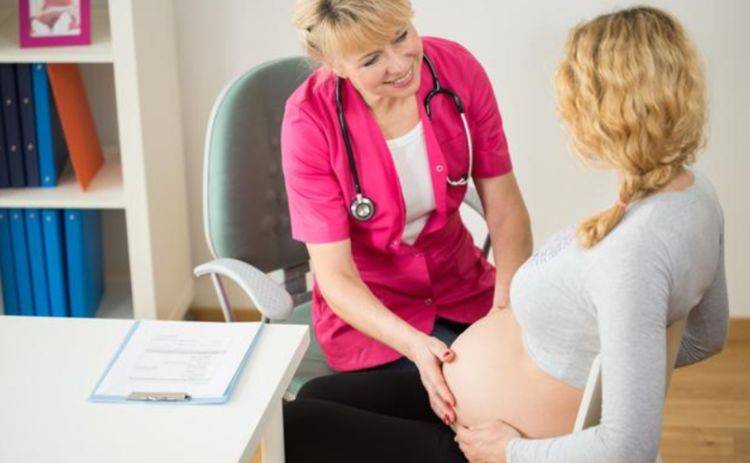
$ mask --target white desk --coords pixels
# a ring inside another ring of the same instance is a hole
[[[262,443],[264,462],[282,463],[284,459],[281,399],[309,344],[309,334],[306,326],[269,325],[262,332],[228,402],[222,405],[199,405],[139,403],[114,404],[92,403],[87,399],[133,321],[129,320],[75,319],[0,316],[0,462],[96,462],[223,463],[248,462],[258,444]]]

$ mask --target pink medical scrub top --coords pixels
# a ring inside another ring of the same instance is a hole
[[[458,179],[468,170],[468,148],[461,120],[450,97],[441,94],[431,99],[432,119],[427,117],[423,102],[434,83],[428,67],[423,61],[418,99],[428,155],[436,207],[413,246],[401,241],[406,211],[397,172],[380,127],[356,89],[347,81],[343,88],[344,109],[363,193],[374,202],[377,211],[370,221],[358,222],[349,214],[349,207],[356,194],[338,119],[335,100],[335,75],[318,69],[287,100],[282,127],[282,159],[293,239],[307,243],[326,243],[350,239],[353,258],[362,279],[377,298],[393,312],[422,332],[430,333],[437,317],[468,324],[484,316],[492,305],[495,271],[475,245],[458,212],[467,187],[448,186],[445,178]],[[462,99],[471,131],[474,151],[473,178],[484,178],[504,175],[513,169],[496,99],[487,74],[474,56],[459,44],[444,39],[423,37],[424,50],[434,62],[441,84],[457,93]],[[330,366],[339,371],[357,370],[387,363],[401,357],[400,353],[353,328],[335,314],[324,299],[316,282],[313,289],[312,311],[314,331]]]

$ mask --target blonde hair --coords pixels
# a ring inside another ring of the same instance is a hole
[[[323,63],[350,53],[360,52],[389,43],[407,24],[413,16],[410,0],[295,0],[293,14],[293,21],[299,32],[301,42],[308,55],[316,62]]]
[[[577,26],[570,33],[563,59],[558,68],[555,83],[559,114],[570,130],[572,144],[577,154],[585,161],[593,161],[618,169],[622,173],[617,204],[584,220],[578,227],[578,237],[582,246],[589,248],[601,241],[623,218],[626,205],[663,188],[687,165],[695,162],[695,154],[704,144],[704,127],[707,120],[705,86],[702,68],[697,52],[680,24],[669,14],[651,7],[635,7],[600,16]]]

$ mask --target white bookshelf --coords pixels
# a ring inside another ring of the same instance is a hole
[[[108,9],[103,7],[94,7],[92,11],[92,45],[86,46],[50,47],[21,49],[18,44],[18,17],[17,10],[12,8],[4,8],[0,13],[0,61],[17,63],[26,62],[66,62],[89,63],[112,63],[114,58],[111,40]]]
[[[0,8],[0,63],[52,62],[99,63],[113,70],[118,147],[105,147],[105,163],[86,191],[80,189],[69,164],[57,188],[0,189],[0,208],[80,208],[124,211],[123,248],[127,248],[127,263],[131,276],[105,275],[105,294],[97,318],[182,319],[192,299],[194,290],[187,215],[184,155],[182,147],[173,4],[172,0],[112,0],[92,7],[92,46],[31,48],[21,49],[18,44],[17,12],[15,8]]]
[[[0,191],[0,208],[65,208],[88,209],[125,209],[125,200],[123,190],[122,167],[120,161],[114,156],[110,155],[105,159],[105,163],[85,192],[81,189],[73,173],[72,166],[68,164],[56,188],[29,188],[5,189]]]

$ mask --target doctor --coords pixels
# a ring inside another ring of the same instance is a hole
[[[436,414],[454,419],[454,400],[442,376],[441,364],[454,358],[447,346],[464,328],[494,308],[503,308],[508,302],[508,287],[516,268],[529,256],[532,246],[528,214],[514,176],[495,95],[485,71],[471,53],[453,41],[419,36],[411,22],[412,12],[409,0],[296,0],[294,20],[309,56],[322,65],[288,98],[282,128],[282,156],[293,238],[306,243],[314,269],[313,320],[315,334],[331,367],[337,371],[417,367]],[[485,260],[458,213],[470,177],[474,179],[485,210],[497,270]]]

